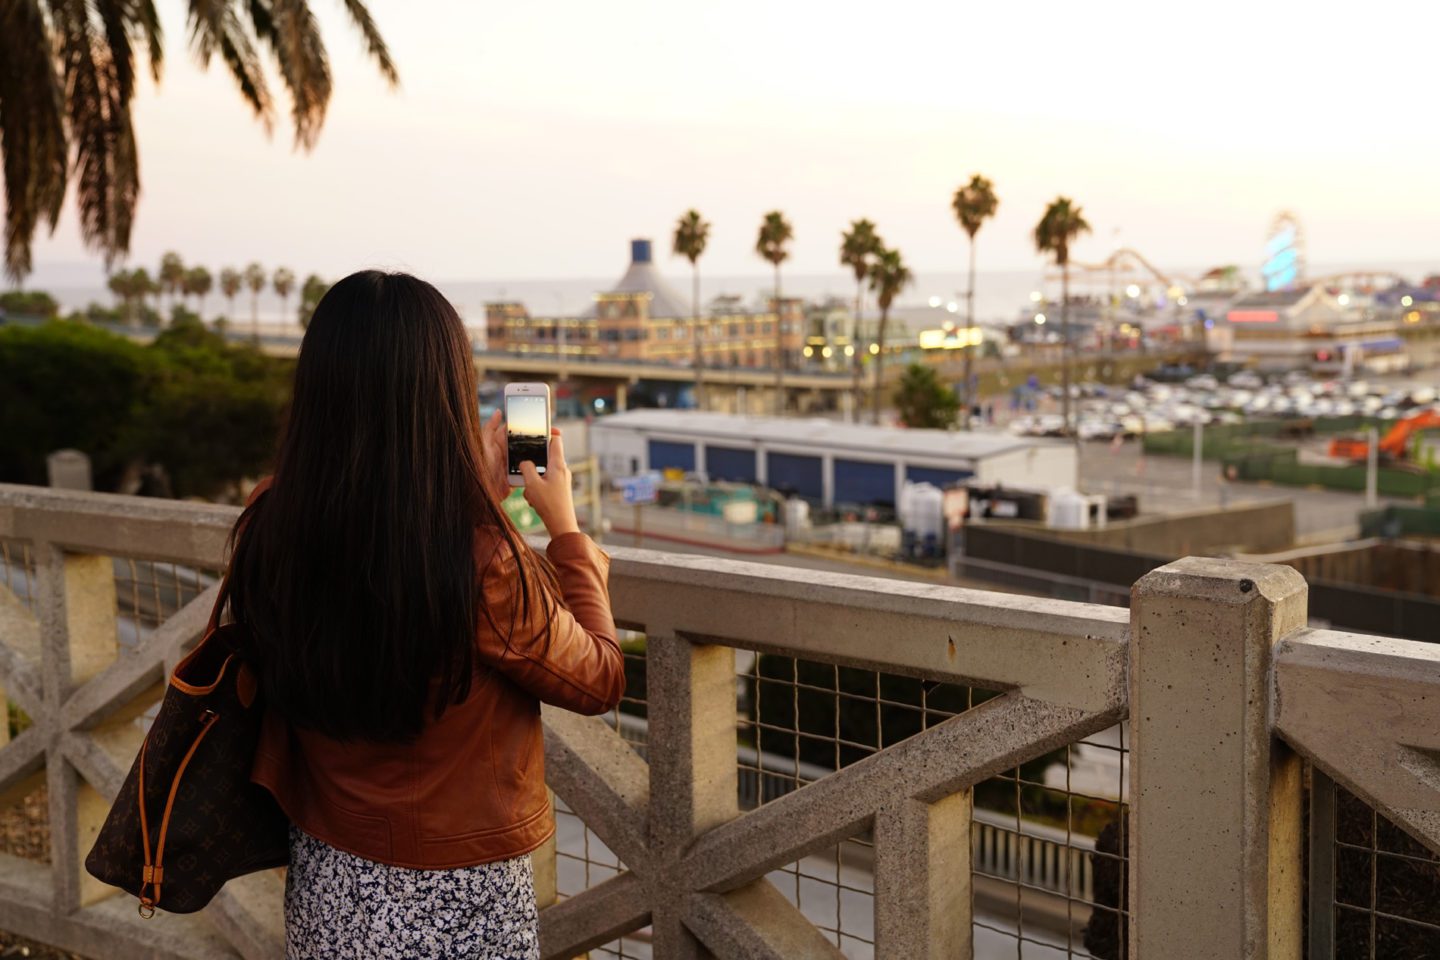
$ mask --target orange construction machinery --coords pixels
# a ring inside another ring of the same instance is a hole
[[[1431,428],[1440,428],[1440,411],[1427,409],[1398,422],[1379,440],[1377,455],[1381,460],[1406,461],[1409,457],[1411,438],[1419,431]],[[1365,436],[1352,436],[1335,437],[1331,442],[1329,452],[1332,457],[1358,462],[1367,461],[1370,443]]]

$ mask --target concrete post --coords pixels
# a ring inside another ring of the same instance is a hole
[[[650,790],[649,847],[659,863],[680,864],[680,854],[700,833],[739,816],[735,753],[736,686],[734,648],[722,646],[696,644],[650,626],[647,630],[647,676],[650,742],[664,747],[650,752]],[[683,923],[687,884],[683,878],[666,876],[662,873],[652,878],[654,948],[656,955],[686,960],[709,955]]]
[[[1248,960],[1299,960],[1301,944],[1301,762],[1271,732],[1271,667],[1276,643],[1306,625],[1306,584],[1291,567],[1188,558],[1153,571],[1135,585],[1131,604],[1130,718],[1132,738],[1129,778],[1131,804],[1129,850],[1129,957],[1204,960],[1220,956]]]
[[[71,449],[62,449],[51,453],[47,458],[48,485],[55,488],[88,491],[93,490],[93,484],[90,458],[82,451]]]
[[[98,674],[117,657],[116,596],[112,561],[107,557],[68,554],[52,544],[35,543],[37,570],[37,610],[42,646],[42,681],[47,702],[61,704],[75,687]],[[110,806],[92,789],[56,751],[46,759],[55,905],[64,912],[97,901],[113,891],[79,869],[81,863]]]
[[[875,816],[875,916],[876,956],[965,960],[972,958],[971,835],[972,791],[964,790],[932,804],[905,798]]]

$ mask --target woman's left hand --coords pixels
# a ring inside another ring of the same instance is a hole
[[[495,499],[497,503],[506,499],[511,493],[511,487],[508,480],[508,443],[504,421],[501,411],[497,409],[482,427],[482,465],[484,472],[482,479],[485,488]]]

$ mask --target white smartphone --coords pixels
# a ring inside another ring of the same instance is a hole
[[[520,472],[520,464],[527,460],[534,463],[538,474],[545,475],[548,465],[548,448],[551,428],[550,391],[547,384],[538,382],[507,383],[504,393],[504,416],[506,425],[508,454],[507,475],[510,486],[524,486],[524,479]]]

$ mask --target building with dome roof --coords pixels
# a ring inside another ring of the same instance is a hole
[[[489,350],[690,365],[694,364],[694,320],[689,298],[677,292],[662,276],[653,261],[650,239],[631,240],[631,262],[613,288],[596,294],[589,308],[574,317],[533,317],[523,303],[511,301],[486,303],[486,331]],[[773,297],[758,311],[747,310],[737,297],[720,295],[701,307],[700,340],[703,364],[708,367],[772,367],[775,359],[777,319]],[[796,369],[805,340],[805,316],[802,302],[794,297],[781,300],[780,337],[787,368]]]

